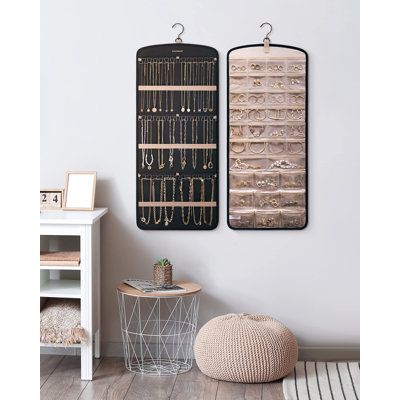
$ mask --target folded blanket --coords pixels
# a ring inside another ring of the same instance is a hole
[[[80,301],[77,299],[48,299],[41,311],[40,320],[40,339],[42,343],[61,343],[65,345],[75,344],[85,340],[85,330],[81,327],[80,308]]]

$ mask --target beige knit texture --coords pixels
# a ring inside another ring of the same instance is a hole
[[[206,323],[200,330],[195,340],[194,351],[197,364],[200,370],[206,375],[219,380],[248,383],[270,382],[281,378],[292,372],[298,357],[298,348],[296,338],[288,328],[278,321],[268,316],[262,315],[236,314],[227,314],[213,319]]]
[[[41,311],[40,316],[40,339],[42,343],[51,343],[69,345],[79,343],[85,340],[86,336],[85,330],[80,325],[81,320],[80,309],[80,301],[75,299],[61,299],[56,298],[52,299],[48,299]]]

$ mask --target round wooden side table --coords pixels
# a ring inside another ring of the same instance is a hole
[[[192,350],[197,328],[199,301],[201,286],[191,282],[175,281],[173,283],[187,289],[181,292],[162,292],[144,293],[124,283],[118,285],[117,292],[125,362],[125,366],[130,371],[143,374],[160,375],[179,374],[189,371],[192,366],[193,354]]]

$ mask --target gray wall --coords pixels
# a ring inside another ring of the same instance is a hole
[[[65,170],[97,170],[99,179],[96,206],[109,206],[110,212],[102,223],[102,307],[103,341],[118,342],[120,337],[115,288],[120,279],[130,276],[150,278],[153,260],[166,255],[175,265],[175,277],[199,282],[204,288],[200,312],[200,325],[216,315],[229,312],[250,312],[270,314],[287,324],[297,336],[302,346],[357,346],[359,342],[359,45],[358,2],[342,0],[221,1],[115,1],[42,0],[41,69],[41,187],[62,187]],[[209,232],[143,232],[135,224],[135,54],[138,47],[173,41],[177,32],[170,30],[173,22],[182,22],[186,28],[184,42],[211,45],[217,48],[221,56],[220,117],[220,224],[216,230]],[[233,46],[261,42],[264,32],[258,28],[263,21],[270,21],[274,27],[272,42],[303,47],[310,55],[309,117],[309,225],[304,231],[242,232],[229,230],[226,219],[226,95],[226,53]]]

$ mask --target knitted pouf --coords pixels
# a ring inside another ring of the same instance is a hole
[[[200,370],[206,375],[219,380],[248,383],[269,382],[282,378],[292,371],[297,361],[298,353],[297,340],[290,330],[280,322],[268,316],[260,315],[236,314],[227,314],[213,319],[206,323],[200,330],[195,341],[194,351],[197,364]]]

